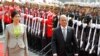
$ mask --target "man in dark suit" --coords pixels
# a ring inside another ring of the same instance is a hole
[[[78,56],[78,52],[77,41],[76,41],[73,28],[69,27],[68,26],[68,21],[66,15],[61,15],[59,20],[60,26],[61,27],[56,27],[58,28],[54,29],[52,41],[51,39],[52,43],[51,47],[52,45],[52,48],[53,56]]]
[[[53,28],[56,28],[58,24],[58,18],[59,20],[58,15],[56,15],[53,20]]]

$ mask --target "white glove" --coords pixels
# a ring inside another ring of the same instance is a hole
[[[57,53],[54,53],[53,56],[57,56]]]

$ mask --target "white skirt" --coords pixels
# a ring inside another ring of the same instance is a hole
[[[8,56],[25,56],[25,48],[20,48],[18,45],[14,48],[9,48],[8,52]]]

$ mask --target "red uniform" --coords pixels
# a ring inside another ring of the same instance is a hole
[[[37,8],[35,10],[34,8],[32,14],[34,17],[38,17],[39,16],[39,12]]]
[[[12,22],[10,21],[12,21],[10,16],[6,15],[4,15],[4,23],[8,24]]]
[[[9,12],[11,13],[14,9],[14,7],[10,6],[9,6]]]
[[[0,10],[0,21],[2,18],[3,12],[2,14],[3,10],[1,5]]]
[[[51,39],[53,31],[52,28],[53,30],[53,13],[49,11],[47,15],[47,19],[48,19],[46,23],[47,23],[47,36],[50,40]]]
[[[25,14],[29,14],[28,8],[25,8]]]
[[[5,5],[4,8],[5,13],[4,14],[4,23],[7,24],[11,23],[12,20],[11,19],[9,14],[10,10],[9,12],[10,7],[7,5]]]
[[[14,8],[16,10],[19,12],[21,12],[21,10],[19,6],[15,5]]]
[[[5,5],[4,7],[4,11],[7,12],[9,10],[9,6]]]

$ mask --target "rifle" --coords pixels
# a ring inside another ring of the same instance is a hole
[[[37,35],[38,31],[39,22],[39,18],[37,16],[37,21],[35,22],[37,22],[35,31],[35,35]]]
[[[98,46],[97,55],[99,56],[100,54],[100,24],[97,25],[97,26],[99,30],[99,37]]]
[[[96,33],[97,30],[96,27],[95,28],[93,38],[92,42],[92,46],[89,52],[91,54],[95,46],[94,44]],[[97,19],[96,21],[95,27],[97,25]]]
[[[32,18],[32,22],[31,33],[34,33],[32,32],[33,28],[34,18]]]
[[[99,39],[98,46],[97,55],[99,56],[100,54],[100,28],[99,31]]]
[[[34,21],[33,32],[34,33],[35,32],[36,22],[36,18],[35,16]]]
[[[90,45],[90,41],[89,43],[90,39],[92,28],[90,26],[90,29],[88,37],[88,41],[85,49],[86,52],[89,47]],[[92,24],[92,19],[91,22]]]
[[[78,30],[78,20],[77,22],[76,33],[75,34],[77,42],[78,42],[77,36]]]
[[[47,19],[44,19],[43,27],[43,31],[42,35],[44,38],[45,34],[45,30],[46,24]]]
[[[82,47],[83,43],[82,38],[83,40],[83,34],[85,26],[85,24],[83,24],[83,28],[81,34],[80,45],[80,49]],[[84,18],[83,21],[84,23]]]

